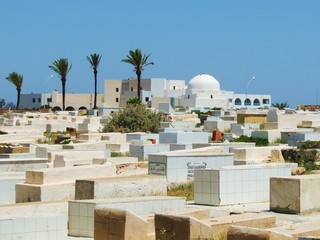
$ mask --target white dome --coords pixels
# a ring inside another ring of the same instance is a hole
[[[220,90],[220,84],[213,76],[206,74],[200,74],[191,79],[188,84],[188,89],[191,90]]]

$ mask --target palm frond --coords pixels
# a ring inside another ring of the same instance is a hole
[[[22,88],[23,76],[23,75],[16,72],[12,72],[5,78],[14,85],[17,89],[21,89]]]

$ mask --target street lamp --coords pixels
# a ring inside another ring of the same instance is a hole
[[[44,94],[42,95],[44,95],[43,99],[44,97],[43,105],[43,109],[45,109],[46,103],[46,89],[47,81],[51,78],[53,78],[53,75],[50,75],[45,81],[44,90]]]
[[[250,84],[255,78],[256,77],[252,77],[248,82],[246,86],[246,97],[244,103],[247,109],[247,97],[248,87]]]

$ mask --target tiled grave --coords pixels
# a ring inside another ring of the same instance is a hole
[[[291,168],[297,164],[282,164],[251,165],[223,167],[215,169],[207,169],[195,170],[194,183],[194,196],[196,204],[217,205],[223,205],[264,202],[269,201],[270,177],[283,176],[291,176]]]

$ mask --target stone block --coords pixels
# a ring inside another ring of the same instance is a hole
[[[254,228],[250,228],[241,226],[231,225],[229,229],[227,235],[227,239],[230,240],[270,240],[270,235],[268,230],[264,229]]]
[[[165,129],[165,131],[159,133],[159,143],[162,144],[173,144],[171,143],[180,144],[186,144],[191,143],[189,144],[196,143],[208,143],[208,137],[209,137],[208,133],[204,132],[183,132],[181,131],[173,132],[172,133],[170,129]]]
[[[313,174],[311,175],[306,175],[286,177],[275,177],[270,179],[270,210],[276,212],[296,214],[303,214],[312,212],[319,211],[320,207],[320,197],[319,193],[316,189],[320,189],[320,174]]]
[[[199,220],[192,217],[184,216],[179,216],[159,214],[155,214],[155,227],[156,239],[170,239],[181,240],[204,239],[210,239],[212,235],[212,231],[210,225],[207,224]]]
[[[153,153],[166,152],[170,151],[170,145],[168,144],[130,144],[129,147],[130,156],[138,158],[139,161],[144,161],[148,160],[148,155]]]
[[[92,164],[93,158],[104,158],[109,156],[109,151],[93,151],[79,150],[77,151],[61,151],[60,153],[56,153],[55,156],[53,163],[54,168],[55,167],[70,167],[80,165],[88,165]]]
[[[127,240],[149,240],[147,231],[148,227],[148,222],[145,220],[129,212],[123,210],[113,209],[96,209],[94,217],[94,238],[97,240],[118,239]]]
[[[74,182],[71,182],[67,183],[63,183],[46,185],[24,184],[16,184],[15,190],[16,192],[16,203],[30,202],[47,201],[56,201],[69,200],[74,199],[74,194],[75,184]]]
[[[114,177],[94,179],[80,180],[76,180],[76,188],[75,195],[77,200],[85,199],[108,198],[131,197],[159,195],[167,195],[167,185],[166,178],[161,176],[137,175],[136,176],[132,176]]]
[[[55,168],[51,168],[39,170],[28,170],[26,173],[26,184],[52,184],[64,182],[73,182],[77,179],[83,179],[88,178],[99,177],[116,176],[116,166],[110,163],[103,165],[81,166],[75,167]]]

